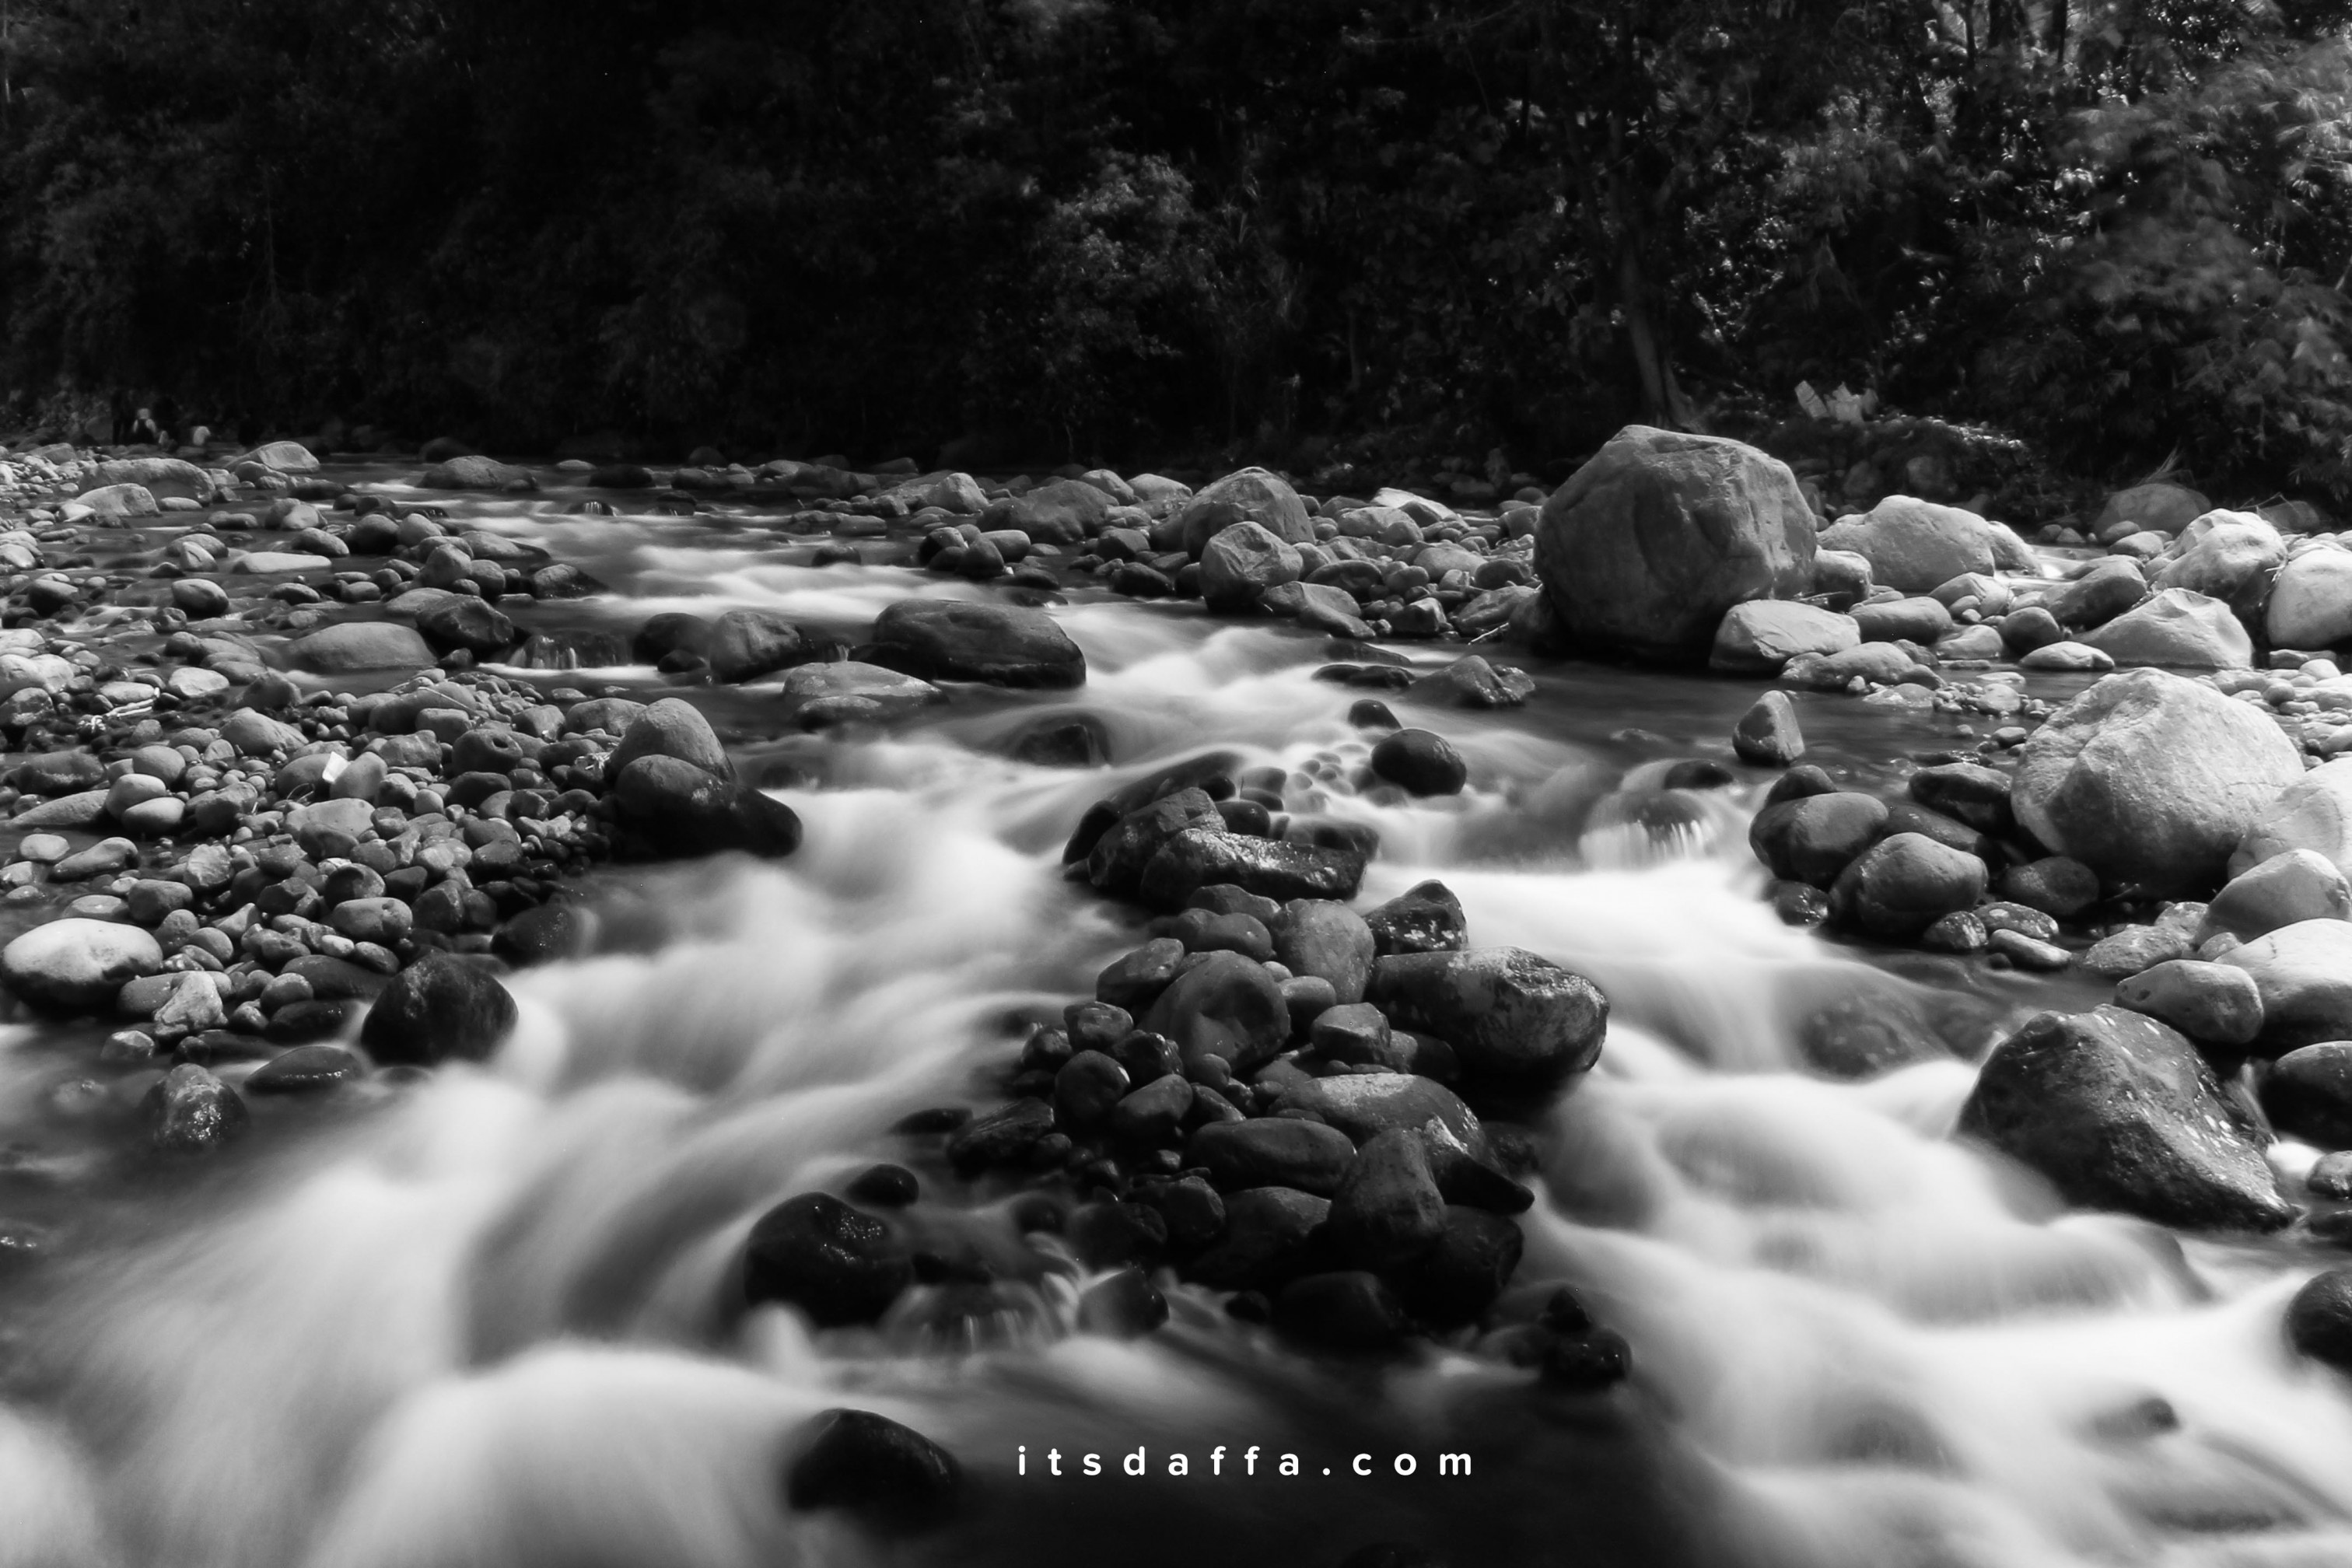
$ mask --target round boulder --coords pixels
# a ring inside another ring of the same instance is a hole
[[[2153,668],[2107,676],[2054,713],[2024,746],[2011,795],[2019,823],[2046,847],[2091,866],[2107,885],[2149,895],[2203,890],[2219,881],[2234,848],[2286,787],[2304,775],[2299,752],[2269,716],[2202,684]]]
[[[159,970],[164,958],[155,938],[139,927],[73,916],[37,926],[11,941],[0,953],[0,978],[22,1000],[37,1007],[61,1012],[88,1012],[109,1006],[126,982]]]
[[[1424,797],[1459,794],[1466,780],[1466,764],[1457,750],[1444,738],[1426,730],[1404,729],[1383,738],[1372,750],[1369,763],[1375,775],[1402,787],[1410,795]]]
[[[1855,552],[1870,563],[1874,581],[1906,594],[1923,595],[1966,573],[1991,574],[1999,564],[1993,527],[1973,511],[1896,494],[1881,500],[1869,512],[1841,517],[1819,536],[1821,549]]]
[[[1537,529],[1537,567],[1562,631],[1572,640],[1658,658],[1705,658],[1727,611],[1744,601],[1800,595],[1811,588],[1816,538],[1812,514],[1794,477],[1783,463],[1741,442],[1634,426],[1621,431],[1545,503]]]
[[[487,1058],[509,1033],[519,1016],[516,1003],[505,986],[485,970],[435,951],[394,978],[371,1006],[360,1032],[360,1042],[379,1064],[432,1065],[446,1059],[479,1060]]]

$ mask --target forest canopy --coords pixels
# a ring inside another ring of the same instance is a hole
[[[2352,247],[2352,0],[5,0],[0,142],[5,378],[21,407],[128,385],[230,420],[307,431],[329,420],[516,447],[711,441],[768,450],[1103,456],[1210,450],[1265,456],[1381,438],[1542,459],[1587,449],[1628,419],[1699,426],[1743,408],[1786,409],[1798,382],[1873,389],[1885,405],[2016,428],[2083,469],[2114,473],[2173,458],[2211,477],[2352,498],[2352,368],[2345,355]]]

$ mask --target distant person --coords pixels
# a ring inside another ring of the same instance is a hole
[[[174,444],[177,433],[182,426],[182,414],[175,399],[167,393],[158,398],[153,406],[154,422],[161,434],[159,443],[167,447]]]
[[[163,433],[152,410],[144,405],[137,409],[131,429],[129,439],[131,444],[150,443],[160,445],[163,442]]]
[[[208,445],[211,434],[210,427],[200,423],[191,426],[186,436],[186,445],[194,447],[202,448]]]
[[[110,411],[111,423],[110,440],[113,445],[126,445],[131,438],[130,433],[133,418],[132,405],[128,392],[119,387],[110,396]]]

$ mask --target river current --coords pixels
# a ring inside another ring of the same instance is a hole
[[[0,1036],[0,1568],[774,1568],[793,1564],[1332,1564],[1375,1541],[1420,1546],[1451,1563],[1866,1568],[2352,1563],[2352,1396],[2281,1338],[2284,1301],[2325,1259],[2299,1243],[2221,1243],[2061,1206],[2040,1181],[1950,1137],[1980,1051],[2032,1011],[2098,1000],[2088,983],[1843,946],[1780,924],[1745,838],[1766,774],[1644,814],[1672,761],[1718,757],[1759,683],[1518,657],[1538,691],[1516,710],[1414,713],[1469,759],[1471,788],[1444,801],[1377,804],[1345,783],[1368,744],[1346,716],[1360,691],[1313,679],[1332,647],[1307,631],[1076,588],[1052,612],[1087,656],[1087,683],[1067,693],[975,691],[884,731],[803,735],[781,724],[773,686],[682,688],[807,827],[795,857],[600,872],[596,954],[512,976],[522,1023],[497,1058],[265,1112],[241,1146],[196,1164],[144,1154],[129,1108],[143,1085],[99,1066],[90,1030],[17,1024]],[[1280,764],[1381,836],[1363,904],[1441,878],[1465,904],[1473,943],[1522,946],[1591,976],[1613,1005],[1599,1067],[1545,1117],[1522,1279],[1565,1280],[1633,1347],[1632,1380],[1599,1397],[1446,1350],[1374,1368],[1307,1358],[1171,1281],[1171,1323],[1131,1342],[1076,1332],[1076,1264],[1031,1251],[996,1196],[968,1195],[892,1125],[922,1107],[986,1101],[1027,1020],[1053,1017],[1140,936],[1139,920],[1063,877],[1060,847],[1087,804],[1153,767],[1214,746]],[[581,492],[453,500],[365,469],[343,476],[536,542],[595,574],[608,592],[517,616],[592,646],[663,609],[771,608],[850,639],[898,597],[996,593],[903,566],[913,541],[861,541],[874,564],[813,566],[817,537],[725,502],[694,518],[558,516]],[[736,1253],[765,1207],[882,1158],[917,1163],[927,1187],[908,1223],[999,1261],[994,1284],[919,1286],[877,1329],[810,1331],[785,1311],[724,1312]],[[965,1466],[967,1505],[939,1534],[888,1539],[782,1506],[778,1456],[809,1414],[843,1404],[884,1412],[931,1436]],[[1838,696],[1800,699],[1812,761],[1865,781],[1972,742],[1954,717]],[[1813,1070],[1807,1030],[1823,1007],[1937,1033],[1957,1054],[1857,1082]],[[1103,727],[1113,765],[1086,772],[1008,761],[1009,742],[1043,715],[1084,713]],[[529,671],[589,691],[667,689],[649,667]],[[1391,644],[1427,669],[1460,648]]]

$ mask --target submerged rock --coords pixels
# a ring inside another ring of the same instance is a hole
[[[742,1291],[747,1306],[778,1302],[802,1309],[820,1329],[868,1322],[878,1318],[914,1279],[912,1258],[887,1224],[824,1193],[808,1193],[786,1200],[762,1215],[747,1237],[742,1261]]]
[[[919,1531],[940,1526],[954,1514],[962,1489],[961,1467],[947,1450],[912,1429],[871,1412],[836,1408],[819,1414],[803,1430],[804,1446],[789,1468],[784,1489],[788,1504],[796,1510],[839,1509],[886,1533]]]
[[[430,952],[392,980],[370,1008],[360,1033],[360,1043],[379,1064],[433,1065],[446,1059],[480,1060],[488,1057],[510,1032],[519,1016],[516,1002],[502,984],[484,970],[446,954]]]

